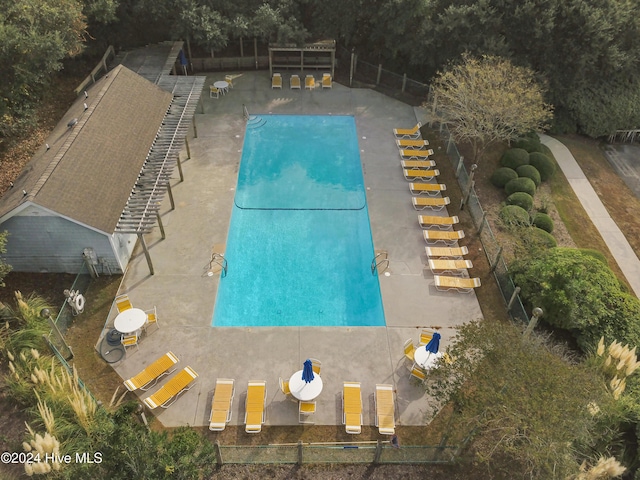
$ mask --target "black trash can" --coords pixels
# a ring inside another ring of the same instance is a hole
[[[114,329],[111,329],[106,335],[106,340],[108,345],[113,346],[117,346],[121,344],[121,334],[118,330]]]

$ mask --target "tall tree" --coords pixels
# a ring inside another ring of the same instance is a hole
[[[79,54],[82,51],[86,33],[86,25],[82,3],[74,0],[48,0],[44,1],[26,0],[0,0],[0,69],[4,78],[0,85],[0,138],[13,134],[21,128],[31,107],[35,102],[42,87],[49,79],[52,73],[62,68],[62,59]]]
[[[540,85],[536,82],[534,72],[527,68],[515,66],[509,61],[499,57],[487,56],[476,58],[464,53],[461,63],[451,65],[448,69],[438,75],[433,84],[434,100],[445,121],[449,124],[453,137],[459,142],[469,142],[472,147],[474,163],[479,161],[485,149],[492,144],[511,140],[528,131],[536,131],[542,129],[551,118],[552,107],[544,102],[544,94]]]

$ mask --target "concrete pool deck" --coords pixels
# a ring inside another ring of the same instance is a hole
[[[191,159],[183,151],[184,182],[172,181],[175,211],[166,197],[161,212],[166,239],[162,240],[158,229],[145,237],[156,274],[152,275],[139,245],[122,280],[120,293],[127,293],[136,307],[146,309],[157,306],[160,329],[151,328],[148,336],[143,336],[138,350],[129,349],[126,358],[113,366],[119,375],[125,380],[171,349],[180,360],[178,367],[190,366],[200,375],[195,384],[169,408],[154,411],[161,423],[169,427],[182,425],[207,426],[216,378],[233,378],[237,381],[230,425],[243,425],[245,396],[248,380],[267,381],[266,429],[270,425],[298,425],[298,406],[279,391],[278,378],[288,379],[310,357],[321,360],[324,385],[313,419],[316,425],[341,425],[340,395],[343,381],[361,381],[365,425],[375,425],[373,397],[376,383],[391,383],[396,391],[396,424],[401,425],[425,425],[435,400],[409,378],[409,372],[404,362],[403,343],[410,338],[417,344],[421,327],[439,327],[442,349],[452,342],[456,326],[482,316],[475,294],[435,291],[431,272],[425,268],[424,243],[406,181],[402,174],[392,128],[414,126],[422,111],[369,89],[351,89],[335,83],[331,90],[288,90],[288,74],[284,75],[283,90],[272,90],[268,71],[237,74],[233,89],[218,99],[210,98],[205,90],[196,118],[197,137],[189,136]],[[388,251],[390,276],[379,276],[387,327],[298,327],[214,328],[211,323],[219,277],[206,275],[214,245],[225,244],[231,213],[245,127],[243,105],[254,114],[331,114],[354,115],[363,169],[374,249]],[[209,74],[206,86],[224,77],[224,73]],[[116,313],[112,307],[107,324],[112,326]],[[157,390],[158,386],[141,395],[141,399]]]

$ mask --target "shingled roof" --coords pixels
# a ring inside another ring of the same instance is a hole
[[[0,201],[0,217],[4,216],[20,205],[30,201],[45,208],[105,233],[113,233],[160,126],[172,100],[172,95],[120,64],[87,90],[88,97],[81,95],[59,123],[46,141],[50,148],[44,146],[39,150]]]

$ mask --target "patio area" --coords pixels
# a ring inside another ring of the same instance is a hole
[[[482,317],[475,293],[437,292],[425,256],[425,246],[416,210],[412,206],[408,183],[403,177],[392,128],[413,126],[425,114],[420,110],[368,89],[351,89],[334,82],[331,89],[319,89],[320,73],[314,72],[318,86],[314,91],[288,89],[290,73],[283,73],[283,89],[272,89],[268,71],[215,73],[208,76],[195,121],[198,136],[188,135],[191,158],[181,155],[184,183],[176,179],[171,184],[176,209],[171,211],[168,197],[160,209],[166,238],[162,241],[159,229],[145,236],[155,272],[152,276],[139,244],[124,276],[120,292],[128,294],[134,306],[144,309],[157,308],[159,328],[151,327],[149,335],[142,338],[138,350],[129,348],[125,359],[112,366],[124,380],[130,377],[170,350],[179,358],[178,369],[190,366],[199,376],[192,388],[167,409],[158,408],[153,411],[164,426],[208,426],[212,396],[216,378],[235,378],[235,394],[230,425],[243,425],[245,396],[249,380],[267,381],[266,429],[270,425],[298,425],[298,405],[279,391],[278,378],[288,379],[309,357],[321,360],[323,387],[313,419],[316,425],[340,425],[342,417],[341,394],[343,381],[361,382],[365,425],[375,425],[374,396],[376,383],[392,384],[396,392],[396,425],[425,425],[435,400],[410,378],[404,359],[403,344],[409,337],[417,344],[422,327],[439,328],[442,350],[451,342],[457,325]],[[226,243],[245,129],[244,105],[250,114],[282,114],[351,115],[355,118],[369,211],[374,248],[388,252],[390,274],[379,276],[387,327],[300,327],[216,328],[211,326],[219,276],[206,276],[214,246]],[[209,98],[208,85],[223,79],[226,73],[234,76],[233,88],[218,98]],[[112,326],[117,312],[113,306],[106,325]],[[139,395],[144,398],[166,382],[166,377],[156,387]]]

